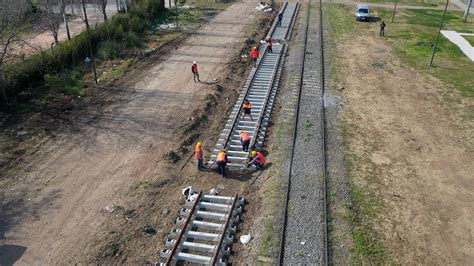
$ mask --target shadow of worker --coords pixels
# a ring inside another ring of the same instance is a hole
[[[16,261],[22,257],[27,248],[22,246],[16,245],[0,245],[0,265],[2,266],[6,266],[13,265]]]

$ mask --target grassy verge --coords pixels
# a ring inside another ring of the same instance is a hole
[[[474,47],[474,36],[463,36],[471,45],[472,46]]]
[[[402,9],[398,10],[395,19],[395,23],[389,23],[392,13],[392,9],[374,8],[374,13],[387,23],[386,34],[386,40],[393,48],[404,63],[417,70],[433,76],[444,81],[449,86],[460,91],[466,96],[470,97],[474,96],[474,87],[470,78],[474,72],[474,65],[462,52],[457,46],[442,36],[441,35],[434,62],[434,67],[429,67],[430,59],[437,36],[438,30],[443,12],[439,10],[410,10]],[[375,36],[378,32],[378,22],[372,23],[358,23],[353,19],[351,7],[339,4],[327,5],[327,11],[331,13],[331,24],[336,35],[352,32],[354,34]],[[466,33],[474,33],[474,22],[471,21],[466,23],[462,22],[463,12],[448,11],[446,17],[443,29],[456,31]]]
[[[442,5],[443,5],[447,2],[446,1],[440,0],[399,0],[398,2],[399,4],[415,6],[435,7]],[[393,3],[396,1],[392,0],[367,0],[364,2],[371,3]]]

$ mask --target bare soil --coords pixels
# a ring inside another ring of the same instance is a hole
[[[94,106],[85,106],[79,116],[71,120],[72,128],[36,144],[34,151],[25,143],[25,153],[13,159],[16,163],[1,173],[1,191],[0,256],[12,248],[7,261],[21,264],[112,263],[138,263],[155,262],[164,237],[172,227],[181,203],[181,188],[188,184],[205,191],[215,187],[223,194],[240,194],[248,198],[250,202],[258,201],[260,196],[246,181],[256,177],[249,174],[232,173],[227,179],[220,178],[216,173],[197,172],[193,163],[189,163],[192,155],[192,147],[197,139],[204,139],[206,148],[211,151],[248,69],[248,63],[240,58],[240,53],[246,49],[242,41],[251,35],[262,36],[269,27],[271,13],[263,15],[252,10],[258,1],[243,1],[232,5],[179,44],[170,45],[167,53],[154,55],[131,71],[102,101],[87,101]],[[190,67],[194,59],[200,66],[202,83],[193,83]],[[152,225],[158,233],[146,235],[141,228],[146,224]],[[16,130],[9,130],[2,138],[15,137]],[[113,213],[104,211],[104,207],[116,205]],[[254,207],[250,203],[247,213],[252,213]],[[49,125],[54,129],[54,117]],[[34,137],[27,135],[25,142]],[[171,153],[176,161],[169,160]],[[68,108],[63,113],[67,118]]]
[[[397,264],[425,264],[430,265],[449,264],[466,265],[474,262],[473,235],[474,208],[471,203],[474,199],[474,148],[472,140],[474,133],[474,123],[472,119],[474,100],[461,95],[456,88],[402,64],[382,38],[367,36],[350,36],[339,43],[335,51],[340,57],[339,87],[344,97],[345,110],[343,116],[347,133],[345,137],[348,142],[348,155],[352,163],[351,174],[355,185],[372,195],[377,195],[376,220],[369,222],[381,236],[391,259]]]

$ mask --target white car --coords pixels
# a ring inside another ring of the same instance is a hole
[[[365,21],[369,20],[370,16],[370,10],[368,5],[366,4],[357,4],[355,12],[356,20],[359,21]]]

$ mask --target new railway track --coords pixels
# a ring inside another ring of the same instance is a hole
[[[299,3],[285,3],[281,11],[284,15],[280,26],[277,25],[277,19],[273,24],[267,36],[274,40],[273,53],[269,52],[267,44],[260,45],[260,50],[261,58],[251,72],[234,106],[223,130],[216,144],[208,166],[215,167],[215,162],[217,155],[222,149],[226,149],[229,161],[228,167],[236,169],[246,169],[245,164],[248,160],[248,152],[242,150],[240,142],[240,131],[244,131],[249,134],[251,140],[250,147],[255,147],[260,150],[264,145],[267,130],[270,124],[273,108],[280,83],[284,60],[287,50],[287,45],[283,43],[291,37],[291,31],[295,21],[299,7]],[[244,100],[248,100],[252,106],[252,120],[243,116],[243,107]]]

